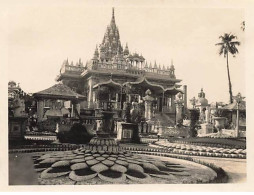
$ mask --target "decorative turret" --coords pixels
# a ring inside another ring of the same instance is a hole
[[[171,60],[170,73],[170,77],[175,78],[175,69],[173,64],[173,60]]]
[[[174,71],[175,70],[174,65],[171,65],[170,68],[171,71]]]
[[[156,73],[157,73],[157,69],[158,69],[156,61],[155,62],[155,63],[153,67],[153,72]]]
[[[201,88],[201,91],[202,92],[198,93],[198,97],[201,98],[205,98],[205,93],[203,92],[203,88]]]
[[[154,69],[157,69],[157,67],[158,69],[157,64],[155,60]]]
[[[142,55],[141,53],[140,57],[140,61],[143,62],[145,59]]]
[[[151,62],[150,61],[149,68],[149,72],[152,72],[153,70]]]
[[[96,49],[95,50],[93,59],[98,59],[99,58],[99,54],[97,45],[96,44]]]
[[[144,68],[147,69],[148,67],[147,61],[146,60]]]
[[[82,63],[81,58],[79,58],[79,60],[76,64],[76,66],[81,67],[83,67],[83,61]]]
[[[64,59],[63,65],[69,65],[68,58],[65,60]]]
[[[126,44],[123,54],[124,53],[125,56],[128,56],[129,55],[129,51],[127,43]]]

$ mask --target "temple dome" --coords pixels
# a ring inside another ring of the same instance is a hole
[[[205,93],[203,92],[203,88],[202,88],[200,93],[198,95],[197,105],[200,106],[207,106],[208,105],[208,101],[205,97]]]
[[[197,102],[197,105],[205,106],[208,105],[208,100],[205,98],[199,98]]]

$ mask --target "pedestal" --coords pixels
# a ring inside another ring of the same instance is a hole
[[[121,122],[117,122],[117,140],[121,142],[138,142],[139,138],[138,126],[137,124]]]
[[[203,124],[201,124],[202,134],[208,134],[213,133],[213,126],[211,124],[205,123]]]
[[[152,116],[152,102],[150,101],[145,101],[145,119],[147,120],[151,120]]]

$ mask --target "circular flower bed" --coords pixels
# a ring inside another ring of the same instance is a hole
[[[166,161],[162,161],[155,158],[133,154],[123,151],[112,152],[82,149],[78,149],[72,151],[54,152],[40,156],[34,156],[35,169],[40,173],[39,180],[39,184],[58,184],[60,180],[69,183],[74,182],[71,184],[90,184],[92,180],[96,184],[111,183],[182,183],[184,177],[191,177],[189,170],[189,168],[180,164]],[[215,178],[217,174],[211,174],[206,182]],[[195,181],[200,182],[198,176]],[[192,177],[192,183],[194,181]]]

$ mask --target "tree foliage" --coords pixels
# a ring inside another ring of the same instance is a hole
[[[224,35],[219,37],[219,40],[220,38],[221,42],[217,43],[216,46],[219,46],[219,55],[223,55],[227,60],[227,72],[229,84],[230,104],[231,103],[233,102],[232,87],[231,81],[230,78],[229,67],[228,58],[228,54],[232,54],[234,58],[236,54],[239,53],[237,46],[241,45],[239,41],[236,41],[237,38],[238,37],[230,33],[224,33]]]

